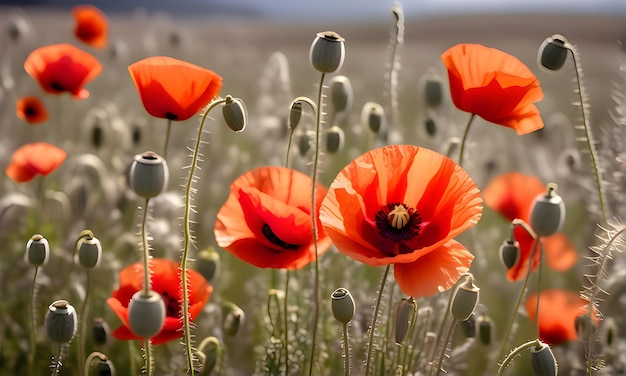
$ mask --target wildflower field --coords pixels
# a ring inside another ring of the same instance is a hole
[[[626,113],[624,15],[474,15],[405,19],[401,4],[390,6],[387,22],[275,22],[230,16],[170,15],[143,10],[108,14],[88,4],[67,11],[0,7],[0,164],[5,172],[0,179],[0,375],[530,375],[626,375],[624,324],[624,212]]]

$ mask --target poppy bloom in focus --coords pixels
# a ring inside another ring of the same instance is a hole
[[[152,290],[161,295],[166,307],[166,316],[163,327],[160,333],[151,339],[151,344],[162,344],[182,337],[182,324],[180,303],[182,296],[180,289],[181,274],[178,263],[167,259],[153,258],[151,262],[151,280]],[[138,262],[124,268],[119,274],[119,288],[113,292],[111,297],[107,299],[107,303],[121,321],[123,325],[115,329],[112,334],[116,338],[122,340],[144,339],[135,335],[130,329],[128,321],[128,306],[134,293],[143,288],[144,266],[142,262]],[[213,289],[203,276],[194,270],[189,270],[187,276],[189,287],[189,311],[192,321],[196,318],[210,297]]]
[[[130,65],[128,69],[138,91],[144,107],[148,113],[154,117],[180,121],[186,120],[197,113],[214,98],[218,95],[222,86],[222,78],[211,70],[186,62],[169,57],[161,56],[147,58]]]
[[[429,296],[452,287],[461,275],[469,269],[473,256],[467,249],[453,238],[477,223],[482,214],[482,200],[478,189],[467,173],[451,159],[428,149],[407,145],[393,145],[372,150],[355,159],[339,173],[331,185],[320,210],[320,219],[326,232],[340,252],[356,260],[372,266],[378,266],[394,264],[394,276],[400,288],[405,294],[415,297]]]
[[[586,312],[587,301],[581,297],[579,292],[556,289],[548,289],[540,292],[539,299],[539,335],[541,340],[551,345],[556,345],[577,339],[576,320],[578,317]],[[534,294],[526,299],[525,306],[528,316],[531,321],[536,321],[537,294]]]
[[[541,129],[544,125],[538,110],[533,103],[540,101],[544,97],[539,81],[529,68],[515,57],[502,51],[477,44],[459,44],[444,52],[441,57],[448,71],[451,94],[455,106],[461,110],[478,115],[487,121],[514,129],[520,135],[526,134]]]
[[[64,92],[68,92],[76,99],[84,99],[89,96],[89,92],[82,87],[95,78],[102,71],[102,66],[94,56],[78,48],[68,44],[57,44],[41,47],[33,51],[25,60],[24,67],[27,73],[36,80],[45,92],[53,94],[59,94]]]
[[[492,180],[483,191],[483,197],[487,206],[502,215],[509,221],[520,219],[529,224],[533,201],[537,196],[546,192],[546,187],[538,178],[515,172],[500,175]],[[578,255],[572,243],[563,233],[558,232],[553,235],[541,238],[547,266],[558,271],[565,271],[574,265],[578,259]],[[514,239],[519,242],[520,250],[520,257],[518,261],[507,273],[507,279],[514,281],[524,278],[528,270],[528,263],[531,256],[534,239],[520,226],[516,226],[514,230]],[[536,269],[540,261],[540,253],[536,250],[531,269]]]
[[[27,144],[18,149],[13,153],[12,160],[6,170],[7,176],[16,182],[27,182],[33,179],[37,175],[47,175],[54,171],[64,162],[66,155],[65,151],[53,145],[43,142]]]
[[[72,13],[76,23],[74,34],[79,40],[93,47],[102,48],[106,46],[107,40],[108,22],[106,17],[102,10],[92,5],[82,4],[72,8]]]
[[[49,116],[48,112],[43,104],[40,99],[34,96],[29,96],[18,99],[16,113],[17,117],[31,124],[37,124],[42,123],[48,120]]]
[[[266,268],[300,269],[315,259],[311,213],[311,203],[312,179],[307,175],[292,169],[281,167],[260,167],[243,174],[231,184],[230,193],[225,203],[218,212],[214,231],[217,244],[242,260],[257,267]],[[318,218],[317,229],[317,242],[318,256],[331,246],[331,240],[325,235]],[[327,190],[321,185],[317,183],[315,192],[316,196],[316,213]]]

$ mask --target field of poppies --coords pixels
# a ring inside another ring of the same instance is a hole
[[[0,375],[440,375],[621,375],[626,373],[624,325],[624,216],[626,96],[621,16],[494,15],[405,20],[400,3],[392,6],[387,24],[268,24],[258,20],[187,18],[138,10],[131,14],[108,14],[89,4],[63,12],[31,8],[0,8],[0,162],[4,171],[0,192],[0,297]]]

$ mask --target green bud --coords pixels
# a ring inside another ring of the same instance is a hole
[[[410,298],[401,300],[396,307],[394,320],[395,324],[395,338],[396,344],[401,345],[405,338],[410,328],[413,327],[417,318],[417,304],[411,296]]]
[[[561,197],[556,192],[557,188],[556,184],[551,183],[547,185],[547,192],[536,197],[532,205],[530,222],[531,228],[535,231],[538,236],[550,236],[560,230],[564,223],[566,210],[565,205]]]
[[[493,336],[493,321],[489,317],[485,316],[480,316],[478,319],[478,337],[480,341],[483,345],[487,346],[491,344]]]
[[[222,111],[224,119],[230,129],[236,132],[240,132],[244,130],[246,126],[248,117],[246,108],[244,103],[241,99],[237,98],[232,98],[229,94],[225,99],[225,103],[222,107]]]
[[[57,300],[50,305],[44,319],[44,325],[47,337],[53,342],[61,344],[70,342],[76,334],[78,321],[77,314],[73,306],[66,300]]]
[[[329,153],[337,153],[342,149],[345,142],[345,134],[342,128],[335,125],[329,128],[325,131],[326,139],[326,151]]]
[[[559,70],[563,66],[569,51],[567,39],[561,35],[555,34],[543,41],[539,49],[538,56],[538,62],[539,66],[551,71]]]
[[[337,288],[331,295],[331,309],[334,316],[340,323],[346,324],[351,321],[355,313],[355,304],[354,300],[352,296],[348,290],[344,288]]]
[[[135,293],[132,297],[128,307],[128,321],[131,331],[136,335],[145,338],[150,338],[156,336],[162,329],[166,315],[165,306],[162,297],[157,293],[151,290],[148,296],[143,296],[143,289]]]
[[[208,282],[212,282],[218,272],[220,263],[220,258],[219,253],[212,248],[208,248],[199,252],[197,261],[195,264],[195,270],[199,272]]]
[[[555,358],[549,346],[545,343],[541,343],[540,346],[535,346],[531,347],[531,367],[533,371],[536,376],[556,376],[558,373],[558,366]]]
[[[478,302],[479,294],[479,288],[474,283],[472,277],[468,277],[455,291],[452,300],[452,304],[450,308],[451,313],[455,320],[462,321],[467,320],[473,312]]]
[[[329,99],[335,114],[344,113],[348,112],[352,107],[354,95],[353,89],[350,81],[347,76],[337,75],[332,78],[329,83]]]
[[[516,265],[520,258],[520,249],[519,244],[517,241],[509,239],[505,239],[499,249],[499,253],[500,259],[503,265],[508,269],[510,269]]]
[[[218,338],[212,336],[204,339],[200,344],[197,350],[198,355],[202,355],[200,357],[202,365],[202,370],[199,376],[207,376],[211,375],[216,368],[218,362],[222,355],[223,350],[222,345]]]
[[[318,33],[311,46],[310,51],[310,62],[315,69],[323,73],[331,73],[340,69],[343,64],[345,57],[345,39],[335,32],[331,31],[327,31]]]
[[[373,102],[367,102],[363,107],[361,114],[361,122],[362,126],[369,128],[373,133],[377,134],[381,132],[385,126],[385,116],[384,111],[381,105],[377,103]]]
[[[240,326],[242,326],[245,318],[245,314],[243,310],[239,307],[233,303],[228,303],[225,307],[227,311],[224,317],[223,324],[223,328],[226,335],[232,336],[236,335],[239,330]]]
[[[148,199],[159,195],[167,186],[169,178],[169,171],[165,159],[153,152],[149,151],[134,156],[133,161],[129,170],[129,183],[130,187],[137,195]]]
[[[80,234],[75,246],[75,262],[86,268],[92,268],[98,265],[100,261],[102,253],[102,247],[100,241],[94,237],[92,231],[86,230]]]
[[[50,253],[50,249],[49,244],[46,238],[39,234],[34,234],[31,238],[27,243],[26,247],[25,260],[29,263],[34,266],[40,266],[45,265],[48,261]]]

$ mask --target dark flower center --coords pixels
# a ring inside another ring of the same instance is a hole
[[[394,202],[386,205],[377,212],[375,219],[376,227],[381,235],[396,242],[409,240],[418,235],[421,228],[422,220],[417,211],[417,210],[402,203]]]
[[[31,117],[36,116],[38,112],[36,108],[33,106],[27,106],[24,110],[24,112],[26,116]]]
[[[165,117],[166,119],[175,121],[176,120],[178,119],[178,116],[170,112],[166,112]]]
[[[165,305],[166,311],[166,316],[169,317],[176,317],[176,318],[180,317],[181,308],[177,297],[172,297],[166,292],[162,292],[161,295]]]
[[[279,238],[272,230],[268,224],[264,224],[262,228],[262,232],[265,237],[273,244],[278,246],[286,250],[296,250],[300,248],[300,245],[288,243]]]
[[[50,85],[50,87],[54,90],[58,92],[61,92],[65,90],[65,89],[60,83],[56,82],[51,82]]]

